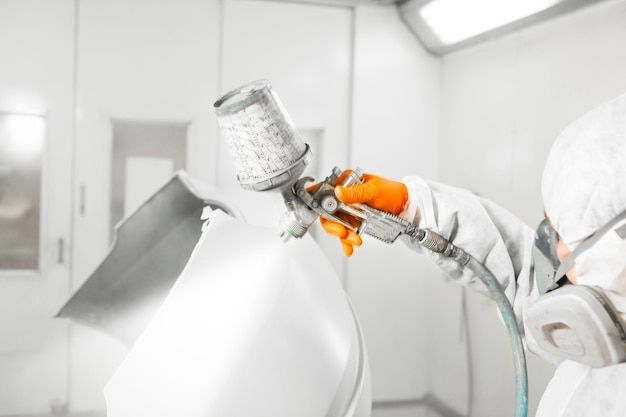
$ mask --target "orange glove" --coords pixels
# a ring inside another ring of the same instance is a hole
[[[339,200],[346,204],[352,204],[365,203],[372,207],[397,215],[402,212],[408,200],[408,191],[405,185],[402,183],[369,174],[363,174],[363,183],[356,185],[345,187],[339,185],[335,187],[335,194]],[[348,257],[352,255],[354,246],[360,246],[362,243],[360,236],[351,230],[347,229],[341,224],[324,219],[320,217],[320,221],[323,227],[326,232],[339,238],[344,254]],[[358,221],[350,217],[346,218],[342,216],[342,218],[354,226],[358,226]],[[350,171],[345,171],[340,178],[336,182],[340,184]]]
[[[325,231],[331,235],[338,237],[344,253],[347,257],[352,255],[354,246],[359,246],[363,243],[361,237],[355,232],[336,222],[319,217],[321,224]],[[353,218],[345,218],[339,214],[343,218],[351,224],[356,227],[358,223],[355,226]]]
[[[402,212],[408,200],[408,191],[405,184],[373,175],[367,174],[363,174],[363,183],[354,186],[344,187],[339,185],[335,189],[335,194],[339,200],[346,204],[353,204],[364,203],[374,208],[396,215]]]

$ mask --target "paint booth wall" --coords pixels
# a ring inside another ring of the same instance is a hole
[[[517,34],[439,59],[427,54],[389,6],[337,7],[252,0],[186,0],[182,1],[6,0],[0,3],[0,51],[6,58],[0,71],[0,112],[44,112],[46,123],[46,142],[41,271],[26,275],[5,273],[0,277],[3,315],[0,350],[0,415],[44,413],[69,407],[72,412],[103,411],[102,388],[127,351],[119,343],[85,327],[50,319],[56,309],[89,275],[107,252],[113,229],[111,203],[115,131],[126,122],[153,127],[160,124],[178,127],[185,133],[183,166],[196,178],[231,191],[251,222],[274,225],[281,208],[272,198],[240,191],[225,147],[221,145],[211,103],[224,92],[252,79],[269,78],[305,139],[314,146],[313,174],[324,177],[333,166],[362,168],[394,179],[410,173],[468,188],[500,203],[533,225],[541,216],[540,196],[536,187],[549,144],[561,128],[583,111],[626,89],[623,75],[626,22],[624,2],[608,2]],[[364,329],[372,371],[375,417],[466,415],[471,375],[473,415],[502,415],[513,411],[513,373],[507,337],[489,300],[466,292],[441,277],[431,264],[400,245],[388,246],[370,240],[349,260],[344,259],[336,242],[317,230],[316,235],[355,304]],[[150,176],[127,170],[124,179],[140,190],[155,186],[150,179],[164,177],[174,164],[141,164]],[[531,359],[531,411],[552,370]],[[461,328],[463,314],[471,317],[469,330]],[[168,156],[139,155],[159,162]]]

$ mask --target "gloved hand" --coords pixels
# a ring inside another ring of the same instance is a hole
[[[364,203],[374,208],[382,210],[390,213],[396,215],[400,214],[404,208],[408,200],[408,191],[405,185],[402,183],[369,174],[363,174],[363,183],[356,185],[345,187],[339,185],[335,187],[335,194],[338,199],[346,204],[353,204]],[[344,254],[348,257],[352,255],[354,246],[360,246],[362,243],[361,237],[351,230],[338,223],[320,217],[320,221],[325,231],[330,234],[339,238]],[[354,218],[341,216],[341,218],[347,221],[354,226],[358,226],[358,222]],[[350,171],[345,171],[337,180],[337,184],[341,184]]]

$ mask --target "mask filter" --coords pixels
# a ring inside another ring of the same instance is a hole
[[[599,288],[580,285],[566,285],[541,297],[528,308],[526,320],[526,324],[539,347],[547,352],[565,359],[582,363],[594,367],[603,367],[626,361],[626,336],[624,325],[606,296]]]
[[[549,353],[565,359],[582,363],[594,367],[602,367],[626,361],[626,334],[623,322],[618,311],[600,287],[587,285],[559,285],[561,280],[569,270],[575,266],[576,259],[600,242],[603,237],[612,232],[616,233],[617,241],[626,240],[626,211],[621,213],[581,243],[561,263],[556,255],[558,235],[547,220],[541,222],[536,232],[533,250],[533,260],[535,272],[535,280],[540,297],[527,310],[526,324],[539,347]]]

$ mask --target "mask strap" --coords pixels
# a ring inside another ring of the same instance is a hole
[[[626,210],[625,210],[604,226],[578,245],[563,261],[560,265],[555,275],[555,279],[557,280],[564,276],[574,265],[576,258],[583,252],[591,247],[618,223],[626,219]],[[625,224],[614,230],[621,239],[626,239],[626,222]]]

